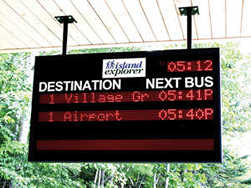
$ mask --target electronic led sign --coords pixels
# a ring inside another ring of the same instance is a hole
[[[70,161],[74,162],[81,161],[142,162],[221,162],[221,142],[220,81],[219,48],[206,49],[177,50],[142,52],[108,53],[74,55],[60,56],[44,56],[36,57],[34,79],[31,125],[29,156],[29,161]]]

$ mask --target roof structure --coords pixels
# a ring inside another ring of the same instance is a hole
[[[56,21],[55,16],[72,15],[78,22],[69,25],[68,38],[68,47],[82,48],[119,46],[158,43],[165,43],[186,40],[186,17],[180,16],[178,8],[188,6],[199,6],[199,10],[200,14],[193,17],[193,40],[206,40],[221,39],[244,38],[251,38],[251,0],[15,0],[0,0],[0,52],[29,50],[36,49],[44,49],[61,48],[62,44],[62,39],[63,25]]]

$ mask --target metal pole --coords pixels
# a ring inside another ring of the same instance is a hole
[[[181,15],[183,16],[187,16],[187,49],[192,49],[192,15],[199,14],[199,10],[198,6],[194,6],[190,7],[180,7],[179,10]]]
[[[192,45],[192,18],[191,11],[188,11],[187,14],[187,49],[191,49]]]
[[[63,44],[62,55],[66,55],[67,49],[67,43],[68,29],[68,21],[66,18],[63,23]]]
[[[55,17],[59,23],[63,24],[63,42],[62,51],[62,55],[66,55],[67,49],[67,44],[68,28],[68,24],[71,23],[75,22],[77,21],[73,18],[74,17],[70,15],[68,16],[57,16]]]

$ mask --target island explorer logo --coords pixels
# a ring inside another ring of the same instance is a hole
[[[103,59],[103,63],[102,78],[122,78],[141,77],[145,77],[146,75],[146,58],[125,58],[123,59]]]

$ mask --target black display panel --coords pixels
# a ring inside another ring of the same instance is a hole
[[[29,154],[29,161],[81,162],[79,161],[108,162],[222,162],[221,148],[220,69],[218,48],[204,49],[156,51],[112,53],[84,54],[61,56],[42,56],[36,57],[34,78]]]

